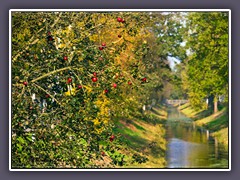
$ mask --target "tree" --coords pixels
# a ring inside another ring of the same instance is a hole
[[[148,52],[147,60],[155,58],[156,59],[152,64],[152,69],[149,70],[152,72],[156,72],[156,75],[161,79],[158,90],[159,90],[162,97],[162,99],[167,98],[179,98],[183,96],[181,88],[181,77],[175,72],[171,70],[169,65],[168,58],[173,57],[181,61],[185,59],[186,57],[185,47],[183,47],[184,40],[182,35],[184,30],[183,24],[182,22],[184,18],[183,14],[178,12],[170,12],[166,13],[158,13],[154,14],[156,19],[155,20],[155,24],[153,28],[155,36],[154,38],[157,39],[155,47],[149,54]]]
[[[160,23],[156,23],[154,30],[157,35],[158,40],[157,41],[160,47],[158,52],[160,57],[165,60],[169,57],[173,57],[181,61],[185,59],[186,59],[186,54],[184,46],[182,45],[184,42],[184,38],[183,34],[185,29],[183,23],[185,16],[183,13],[177,12],[170,12],[166,14],[160,14],[159,17],[162,20],[158,22]]]
[[[189,56],[185,63],[186,63],[186,72],[187,74],[186,79],[188,91],[188,94],[192,104],[196,106],[202,106],[204,103],[206,98],[213,96],[214,98],[214,112],[216,113],[218,110],[218,98],[220,95],[224,95],[227,102],[228,90],[228,14],[225,12],[197,12],[195,13],[188,13],[187,20],[185,37],[187,42],[186,47],[190,52]]]
[[[122,147],[121,134],[114,134],[115,123],[118,119],[123,117],[127,118],[140,115],[142,105],[149,103],[154,99],[161,101],[161,97],[171,86],[176,76],[171,71],[167,62],[167,57],[172,56],[182,59],[185,55],[181,44],[183,39],[180,35],[182,27],[179,21],[179,13],[166,15],[161,13],[131,12],[13,12],[12,17],[12,142],[12,167],[18,167],[23,166],[28,168],[35,167],[41,168],[54,167],[78,167],[82,168],[103,167],[113,167],[124,164],[124,157],[128,155],[121,153]],[[109,159],[101,164],[104,153]]]
[[[133,13],[129,12],[107,13],[71,12],[13,12],[12,17],[12,133],[12,167],[36,167],[40,168],[53,167],[79,167],[84,168],[99,167],[98,163],[102,158],[102,151],[106,152],[110,160],[100,166],[112,167],[123,163],[123,155],[118,152],[121,143],[117,135],[113,136],[114,118],[118,116],[128,109],[128,105],[137,106],[138,98],[130,98],[134,93],[134,97],[141,97],[138,89],[144,89],[144,84],[141,78],[143,73],[139,67],[134,69],[133,65],[137,63],[143,67],[141,51],[137,56],[132,50],[143,43],[145,38],[150,32],[145,29],[151,22],[148,13]],[[132,86],[127,83],[131,80]]]

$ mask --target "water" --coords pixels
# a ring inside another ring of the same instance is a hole
[[[218,144],[216,139],[209,135],[209,131],[200,127],[196,127],[193,121],[181,113],[174,107],[169,108],[167,126],[166,124],[167,130],[167,139],[168,143],[167,154],[167,168],[228,168],[228,152],[222,147]]]

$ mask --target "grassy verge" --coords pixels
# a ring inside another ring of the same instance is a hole
[[[207,129],[210,131],[211,135],[217,138],[219,143],[223,144],[226,149],[228,148],[228,113],[227,108],[223,108],[215,114],[211,114],[211,111],[209,110],[199,110],[197,111],[192,108],[189,103],[186,103],[178,108],[179,110],[187,116],[193,119],[194,120],[196,125],[205,127]]]
[[[123,168],[161,168],[165,167],[166,163],[165,156],[166,149],[165,130],[164,125],[167,117],[167,113],[165,108],[161,106],[157,106],[150,111],[146,112],[142,118],[138,117],[132,117],[128,119],[124,118],[118,119],[116,123],[117,127],[114,132],[122,134],[124,143],[127,148],[125,154],[128,154],[128,157],[125,159],[127,163]],[[135,162],[131,161],[135,158]]]

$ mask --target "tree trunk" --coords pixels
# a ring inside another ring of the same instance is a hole
[[[218,99],[216,95],[214,98],[214,114],[218,112]]]
[[[214,110],[214,96],[212,95],[211,94],[208,98],[209,102],[208,100],[208,107],[212,110]]]

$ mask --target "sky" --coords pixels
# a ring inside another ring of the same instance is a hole
[[[174,70],[175,65],[180,63],[180,60],[177,59],[173,57],[169,57],[167,58],[169,62],[169,64],[171,69]]]

